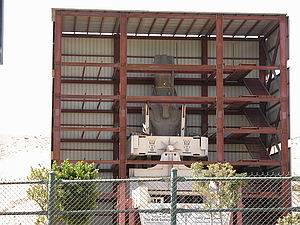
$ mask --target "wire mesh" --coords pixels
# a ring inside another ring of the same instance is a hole
[[[39,205],[30,198],[30,191],[35,188],[42,191],[45,195],[45,199],[47,199],[47,182],[43,181],[0,181],[0,225],[12,225],[35,224],[36,221],[45,221],[46,225],[47,217],[47,208],[41,207],[43,206],[47,207],[47,203],[42,202],[44,201],[39,201]]]
[[[191,224],[209,225],[278,224],[278,219],[291,213],[297,214],[300,208],[300,177],[282,177],[278,176],[266,177],[206,177],[197,179],[172,176],[163,178],[135,179],[108,179],[86,180],[53,180],[48,183],[43,181],[29,182],[0,182],[0,224],[26,225],[35,224],[64,225],[123,224],[125,225],[138,224],[144,225]],[[47,207],[43,209],[28,197],[28,190],[33,187],[40,187],[46,194]]]

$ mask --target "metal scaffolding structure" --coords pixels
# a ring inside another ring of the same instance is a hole
[[[128,132],[128,115],[142,113],[142,109],[136,103],[167,103],[194,104],[187,107],[187,113],[191,115],[201,115],[201,135],[208,136],[210,144],[216,144],[216,159],[202,162],[206,164],[226,161],[224,154],[226,144],[244,144],[253,159],[231,160],[231,164],[239,168],[256,167],[267,169],[281,168],[281,173],[285,174],[289,173],[288,144],[288,78],[287,63],[288,57],[287,44],[288,30],[288,19],[286,15],[228,14],[179,13],[156,12],[143,12],[72,10],[55,9],[54,14],[53,101],[52,149],[52,159],[59,162],[63,160],[61,153],[67,150],[62,147],[62,143],[109,143],[113,145],[112,154],[112,159],[84,159],[88,161],[103,165],[107,164],[112,166],[100,170],[113,172],[115,177],[126,178],[129,167],[140,165],[169,164],[182,164],[189,165],[196,160],[185,160],[181,162],[133,159],[127,157],[126,153]],[[201,64],[170,64],[128,63],[129,57],[138,57],[127,54],[129,40],[135,39],[150,40],[198,40],[201,44]],[[200,75],[196,77],[175,77],[175,85],[196,85],[201,86],[201,93],[197,96],[139,96],[127,95],[129,84],[153,84],[153,78],[145,76],[128,76],[128,73],[154,74],[159,73],[175,73]],[[77,53],[67,53],[62,51],[62,38],[80,38],[113,39],[113,54],[101,55],[94,54],[88,55]],[[259,43],[259,64],[226,65],[224,61],[229,59],[224,52],[224,45],[225,41],[254,41]],[[112,114],[113,124],[62,123],[62,115],[67,113],[90,114]],[[80,94],[66,94],[61,92],[63,84],[88,84],[113,85],[113,95],[103,94],[100,89],[97,95],[88,93]],[[251,126],[227,127],[224,123],[226,115],[244,115]],[[233,87],[246,87],[250,94],[238,96],[226,96],[223,89],[228,86]],[[62,68],[82,68],[81,76],[63,76]],[[113,57],[113,62],[99,62],[83,60],[76,60],[81,57]],[[215,42],[215,58],[211,59],[208,55],[208,45],[210,41]],[[267,116],[269,110],[278,107],[278,117],[272,122]],[[209,115],[215,115],[215,132],[209,134]],[[66,137],[61,134],[67,131],[80,132],[80,137]],[[279,157],[271,157],[270,151],[273,146],[280,148]],[[102,78],[101,71],[105,69],[109,69],[113,72],[110,77]],[[279,90],[270,90],[275,78],[279,78]],[[98,69],[97,76],[91,76],[87,73],[88,68]],[[69,108],[63,107],[63,103],[75,103],[80,106],[76,108]],[[96,138],[85,138],[87,131],[96,133]],[[258,71],[259,78],[247,77],[252,71]],[[272,46],[266,47],[272,36],[277,36]],[[208,87],[215,87],[215,95],[211,96],[208,92]],[[96,104],[96,108],[88,108],[84,106],[92,103]],[[107,103],[111,107],[103,109],[99,106]],[[111,137],[101,135],[106,132],[111,133]],[[122,195],[122,186],[117,194]],[[97,151],[97,149],[84,149],[88,151]],[[65,60],[68,57],[75,60]]]

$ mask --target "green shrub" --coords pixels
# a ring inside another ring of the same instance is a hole
[[[92,182],[84,182],[68,183],[60,184],[58,181],[56,188],[56,207],[60,210],[67,214],[62,214],[58,219],[62,221],[66,224],[75,225],[86,225],[90,224],[92,219],[91,214],[79,213],[73,214],[75,213],[68,214],[67,211],[78,211],[91,210],[96,209],[97,205],[97,199],[98,193],[96,183]],[[53,164],[52,169],[54,171],[56,180],[89,180],[98,178],[98,170],[94,168],[94,164],[85,163],[80,161],[75,164],[73,164],[66,160],[58,167],[56,163]]]
[[[300,213],[291,213],[287,214],[287,215],[283,217],[278,219],[277,225],[296,225],[300,224]]]
[[[96,208],[98,195],[96,183],[87,182],[69,183],[60,184],[59,180],[89,180],[98,178],[99,176],[98,170],[94,168],[94,164],[86,163],[80,161],[75,164],[71,163],[66,159],[59,167],[56,162],[53,163],[52,170],[55,174],[55,201],[53,206],[54,214],[59,210],[65,212],[72,211],[91,210]],[[47,211],[48,207],[48,189],[47,185],[37,184],[32,184],[27,191],[28,198],[34,201],[43,211]],[[55,216],[54,220],[62,222],[65,224],[76,225],[88,225],[91,221],[91,216],[88,214],[63,214],[60,216]],[[43,180],[48,181],[49,177],[49,170],[41,167],[39,168],[32,168],[27,180]],[[47,224],[47,216],[40,216],[35,220],[35,225],[43,225]]]
[[[40,210],[45,211],[47,211],[48,203],[48,198],[47,185],[39,184],[31,184],[27,191],[27,195],[29,199],[34,201],[40,208]],[[41,167],[37,168],[33,168],[31,167],[30,175],[27,177],[29,181],[43,180],[47,181],[49,176],[49,171],[47,168]],[[35,222],[35,225],[43,225],[48,223],[46,223],[47,219],[46,216],[38,216]]]
[[[204,181],[200,181],[194,182],[193,187],[193,191],[204,197],[204,203],[207,208],[231,208],[236,207],[237,203],[241,200],[241,193],[239,190],[245,182],[240,180],[232,180],[228,181],[222,180],[217,180],[212,182]],[[209,177],[241,177],[247,174],[238,174],[229,163],[220,163],[210,164],[207,166],[207,170],[204,170],[204,166],[201,162],[199,163],[193,163],[191,168],[192,170],[192,175],[194,178]],[[214,186],[214,188],[211,187]]]
[[[203,199],[203,203],[205,208],[213,209],[230,208],[235,208],[241,199],[242,195],[240,189],[245,182],[240,180],[218,180],[214,181],[195,181],[193,185],[193,191],[200,195]],[[205,170],[202,162],[199,163],[193,163],[191,167],[192,173],[193,178],[214,177],[238,177],[245,176],[245,174],[237,174],[233,167],[228,163],[221,163],[209,164]],[[210,223],[213,224],[214,216],[215,213],[210,212]],[[223,212],[218,212],[222,225],[223,223]],[[225,218],[229,219],[228,218],[225,213]]]

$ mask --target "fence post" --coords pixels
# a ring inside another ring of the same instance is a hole
[[[54,217],[55,203],[54,205],[55,199],[55,186],[54,188],[55,182],[55,175],[53,171],[51,171],[49,175],[48,188],[48,225],[53,225],[54,223]]]
[[[170,209],[171,225],[176,225],[177,223],[177,170],[176,168],[172,168],[171,171],[171,205]]]

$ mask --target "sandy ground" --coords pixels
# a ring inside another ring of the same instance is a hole
[[[24,181],[29,174],[30,170],[30,167],[36,167],[40,166],[50,168],[50,138],[41,136],[18,136],[0,135],[0,182],[15,181]],[[7,185],[0,184],[0,212],[11,212],[34,211],[40,210],[39,207],[27,198],[26,190],[30,186],[26,184],[22,185]],[[0,225],[29,225],[34,224],[35,218],[34,216],[0,216]]]

